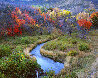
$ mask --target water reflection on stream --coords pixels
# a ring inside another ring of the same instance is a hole
[[[30,54],[36,57],[38,64],[40,64],[42,69],[45,71],[54,70],[56,75],[58,73],[59,73],[61,69],[65,68],[64,67],[64,64],[62,63],[56,62],[49,58],[45,57],[40,54],[40,49],[42,45],[43,47],[44,43],[43,43],[39,45],[34,49],[32,50]]]

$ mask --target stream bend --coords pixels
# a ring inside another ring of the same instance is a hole
[[[36,49],[33,49],[30,53],[30,55],[35,56],[37,60],[37,63],[41,65],[41,68],[45,71],[43,72],[51,70],[55,71],[55,74],[57,74],[61,71],[60,70],[64,68],[64,64],[59,62],[56,62],[49,58],[45,57],[40,54],[40,48],[46,43],[41,43],[43,44],[36,45],[38,46],[34,48]]]

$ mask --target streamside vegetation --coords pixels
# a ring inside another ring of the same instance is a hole
[[[51,38],[53,36],[49,35],[44,35],[40,36],[28,36],[22,37],[24,36],[14,37],[15,38],[11,37],[7,38],[7,40],[2,40],[1,38],[0,43],[1,41],[0,46],[0,77],[5,78],[11,77],[9,78],[18,77],[25,78],[32,77],[36,77],[36,71],[40,71],[41,73],[43,72],[39,64],[38,64],[36,59],[32,58],[28,58],[27,55],[25,55],[23,51],[27,46],[28,48],[28,44],[32,44],[34,43],[39,44],[37,43],[42,43],[41,40],[45,40],[45,39],[47,40]]]

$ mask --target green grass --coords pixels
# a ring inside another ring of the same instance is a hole
[[[84,40],[82,40],[78,38],[73,37],[75,38],[66,36],[61,36],[59,37],[58,38],[58,39],[48,42],[43,46],[44,49],[49,50],[56,50],[63,51],[67,50],[71,48],[75,48],[73,47],[79,48],[77,46],[82,43],[87,44],[89,44]],[[82,47],[80,45],[79,50],[82,50],[80,48]],[[84,50],[83,49],[83,51],[84,51]]]

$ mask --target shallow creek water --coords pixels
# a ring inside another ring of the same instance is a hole
[[[57,74],[61,71],[60,70],[64,68],[64,64],[62,63],[56,62],[49,58],[45,57],[40,54],[40,48],[46,43],[42,43],[42,44],[37,45],[37,47],[30,52],[31,55],[36,57],[37,61],[37,63],[41,65],[41,68],[45,71],[43,72],[51,70],[55,71],[55,74]]]

